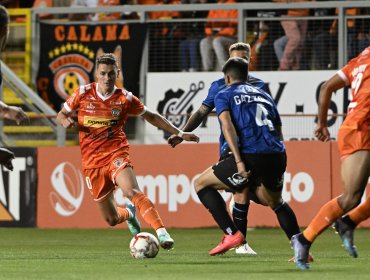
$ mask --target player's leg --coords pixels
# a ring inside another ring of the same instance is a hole
[[[336,220],[334,226],[336,231],[339,235],[343,243],[344,247],[347,251],[349,255],[356,258],[358,255],[356,246],[354,244],[354,231],[358,224],[370,217],[370,196],[368,196],[366,200],[356,208],[352,210],[346,215]]]
[[[158,236],[161,246],[166,249],[172,249],[174,245],[174,241],[173,240],[168,233],[154,205],[145,194],[140,191],[135,175],[131,167],[127,166],[116,174],[115,179],[116,184],[122,189],[124,195],[129,198],[138,210],[141,215],[146,222],[155,230]]]
[[[223,253],[244,243],[245,239],[241,232],[237,229],[226,209],[226,204],[224,200],[220,194],[217,190],[222,189],[230,189],[226,185],[217,178],[214,173],[214,171],[211,167],[206,170],[196,179],[194,183],[195,189],[199,198],[202,203],[208,210],[211,214],[216,222],[225,234],[222,241],[219,245],[209,252],[211,256]]]
[[[98,204],[101,213],[104,219],[109,225],[114,226],[122,222],[136,219],[134,209],[130,209],[130,205],[126,208],[116,206],[113,196],[113,192],[115,188],[115,186],[110,178],[109,173],[109,168],[105,167],[93,169],[85,169],[84,172],[86,183],[91,194],[94,199]],[[132,234],[135,235],[140,231],[140,225],[134,228],[129,228]]]
[[[359,203],[362,195],[366,186],[370,170],[370,151],[361,150],[363,151],[358,151],[352,154],[342,161],[342,169],[341,167],[342,178],[344,185],[344,193],[340,196],[331,200],[322,207],[306,229],[301,234],[293,236],[295,245],[296,243],[295,253],[299,254],[298,245],[310,247],[314,241],[324,230],[345,213],[357,206]],[[302,264],[307,260],[303,259]]]
[[[248,213],[250,202],[248,196],[248,187],[243,192],[239,193],[234,193],[233,196],[232,202],[230,202],[230,211],[232,214],[233,221],[239,231],[243,234],[245,238],[247,237]],[[238,254],[256,255],[257,253],[251,248],[249,242],[248,244],[247,240],[243,246],[236,248],[235,252]]]
[[[357,205],[360,201],[370,175],[370,151],[366,150],[362,150],[355,153],[343,160],[341,169],[344,188],[345,190],[342,196],[338,198],[338,203],[345,212],[353,208],[353,205]],[[335,221],[335,227],[342,240],[344,247],[351,256],[356,258],[358,255],[357,250],[353,242],[353,235],[356,225],[370,216],[370,199],[368,198],[365,202],[354,209],[346,216]]]
[[[316,238],[323,231],[342,215],[355,207],[359,204],[368,180],[370,169],[370,151],[357,151],[342,161],[342,166],[341,170],[342,174],[342,180],[344,184],[344,191],[342,195],[331,200],[322,207],[303,233],[305,238],[312,243]]]

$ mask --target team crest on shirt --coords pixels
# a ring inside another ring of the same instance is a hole
[[[113,117],[116,118],[118,118],[120,116],[122,109],[120,108],[112,108],[111,112]]]
[[[119,159],[115,159],[113,162],[114,165],[118,168],[122,165],[124,161],[123,160],[122,158],[117,158]]]

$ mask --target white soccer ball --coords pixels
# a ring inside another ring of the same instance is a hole
[[[143,232],[139,233],[131,239],[129,249],[130,247],[130,252],[133,257],[137,259],[152,258],[156,257],[158,253],[159,249],[159,242],[157,238],[152,234],[146,232]]]

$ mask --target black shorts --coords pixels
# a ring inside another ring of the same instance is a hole
[[[233,156],[226,157],[212,167],[214,171],[215,176],[232,190],[236,192],[241,192],[244,188],[249,187],[253,190],[262,184],[271,191],[276,192],[282,191],[283,185],[284,172],[286,171],[287,158],[285,153],[277,153],[275,154],[243,154],[241,155],[247,170],[251,170],[251,176],[246,180],[241,180],[243,179],[237,172],[237,167]]]

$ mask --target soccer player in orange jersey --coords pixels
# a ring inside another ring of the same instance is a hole
[[[327,141],[331,138],[327,125],[327,114],[332,93],[350,84],[352,93],[352,102],[349,104],[347,117],[341,126],[338,133],[338,143],[341,160],[341,174],[344,187],[344,192],[338,197],[331,200],[322,207],[306,229],[300,234],[294,235],[291,239],[295,255],[295,261],[298,268],[304,270],[308,269],[307,259],[310,247],[318,235],[349,211],[359,205],[362,196],[366,187],[368,179],[370,175],[370,47],[368,47],[362,53],[352,60],[327,81],[323,84],[320,90],[319,105],[319,120],[314,132],[316,137],[322,141]],[[351,235],[341,236],[345,247],[350,252],[352,256],[357,256]],[[365,203],[365,213],[369,208],[369,198]]]
[[[96,58],[96,78],[98,82],[79,87],[65,103],[58,115],[57,119],[62,126],[66,128],[75,125],[74,121],[71,117],[72,112],[78,110],[78,124],[83,170],[87,185],[94,199],[97,203],[104,218],[109,225],[113,226],[126,221],[132,234],[136,235],[141,229],[135,213],[137,208],[143,218],[157,233],[161,246],[166,249],[172,249],[175,243],[166,230],[162,221],[153,204],[144,193],[140,191],[129,156],[129,144],[123,129],[129,115],[140,115],[151,124],[172,134],[177,134],[187,141],[199,141],[198,137],[191,133],[183,132],[175,127],[162,116],[146,108],[142,102],[130,92],[115,86],[119,71],[115,54],[107,53]],[[120,187],[125,195],[132,201],[133,205],[129,205],[125,208],[117,207],[114,201],[113,191],[116,186]]]

